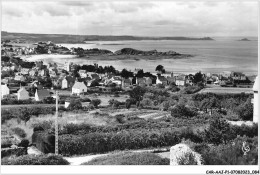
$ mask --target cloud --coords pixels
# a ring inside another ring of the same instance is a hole
[[[257,34],[258,7],[256,2],[251,1],[247,2],[243,0],[239,2],[232,1],[228,2],[198,1],[188,1],[184,2],[178,1],[150,1],[146,2],[128,1],[123,1],[51,1],[41,1],[32,3],[27,1],[22,2],[12,1],[3,1],[2,6],[2,30],[17,32],[46,33],[88,34],[97,34],[106,35],[110,34],[119,35],[148,35],[155,36],[159,35],[166,36],[176,36],[197,35],[201,36],[228,35],[253,35]]]

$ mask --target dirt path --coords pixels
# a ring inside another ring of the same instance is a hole
[[[64,157],[64,159],[66,159],[70,164],[71,165],[82,165],[80,164],[88,162],[94,159],[95,158],[109,155],[114,153],[114,152],[112,153],[103,154],[89,155],[73,157]],[[165,152],[158,153],[154,153],[162,157],[163,158],[169,158],[170,156],[170,154],[168,150],[166,149],[162,149],[160,150]],[[154,149],[150,150],[130,150],[128,151],[135,152],[151,152],[151,153],[155,151]]]

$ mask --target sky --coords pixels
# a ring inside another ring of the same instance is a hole
[[[202,37],[207,36],[211,37],[218,36],[257,36],[258,32],[258,1],[233,1],[235,0],[212,2],[214,1],[164,1],[160,0],[154,1],[115,1],[107,0],[105,1],[18,1],[2,1],[2,31],[22,33],[66,34],[97,35],[123,35],[146,36],[197,36]]]

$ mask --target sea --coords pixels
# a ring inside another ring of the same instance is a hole
[[[132,48],[140,50],[175,51],[182,54],[190,54],[194,56],[187,59],[169,59],[147,60],[90,60],[87,58],[54,58],[56,59],[48,58],[55,62],[62,63],[68,60],[76,64],[93,64],[95,63],[102,66],[106,66],[113,65],[117,70],[128,69],[126,70],[142,69],[146,72],[155,72],[156,65],[163,65],[167,72],[182,73],[195,73],[199,71],[206,73],[220,73],[224,71],[237,71],[245,73],[247,75],[256,75],[258,72],[258,37],[246,37],[251,41],[239,41],[242,37],[215,37],[214,40],[152,40],[130,41],[90,41],[83,44],[58,44],[69,48],[76,47],[81,47],[85,49],[97,48],[102,49],[107,49],[113,51],[113,52],[123,48]]]

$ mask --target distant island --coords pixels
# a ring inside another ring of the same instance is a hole
[[[252,41],[248,39],[248,38],[244,38],[240,40],[237,41]]]
[[[215,40],[209,37],[198,38],[192,37],[151,37],[131,36],[126,35],[120,36],[113,36],[87,35],[78,35],[58,34],[43,34],[23,33],[15,33],[3,31],[1,31],[1,36],[2,36],[1,40],[17,40],[17,43],[32,43],[40,41],[51,41],[55,43],[84,43],[94,41],[117,41],[134,40],[138,41],[139,40],[204,40],[206,41],[211,40]]]

